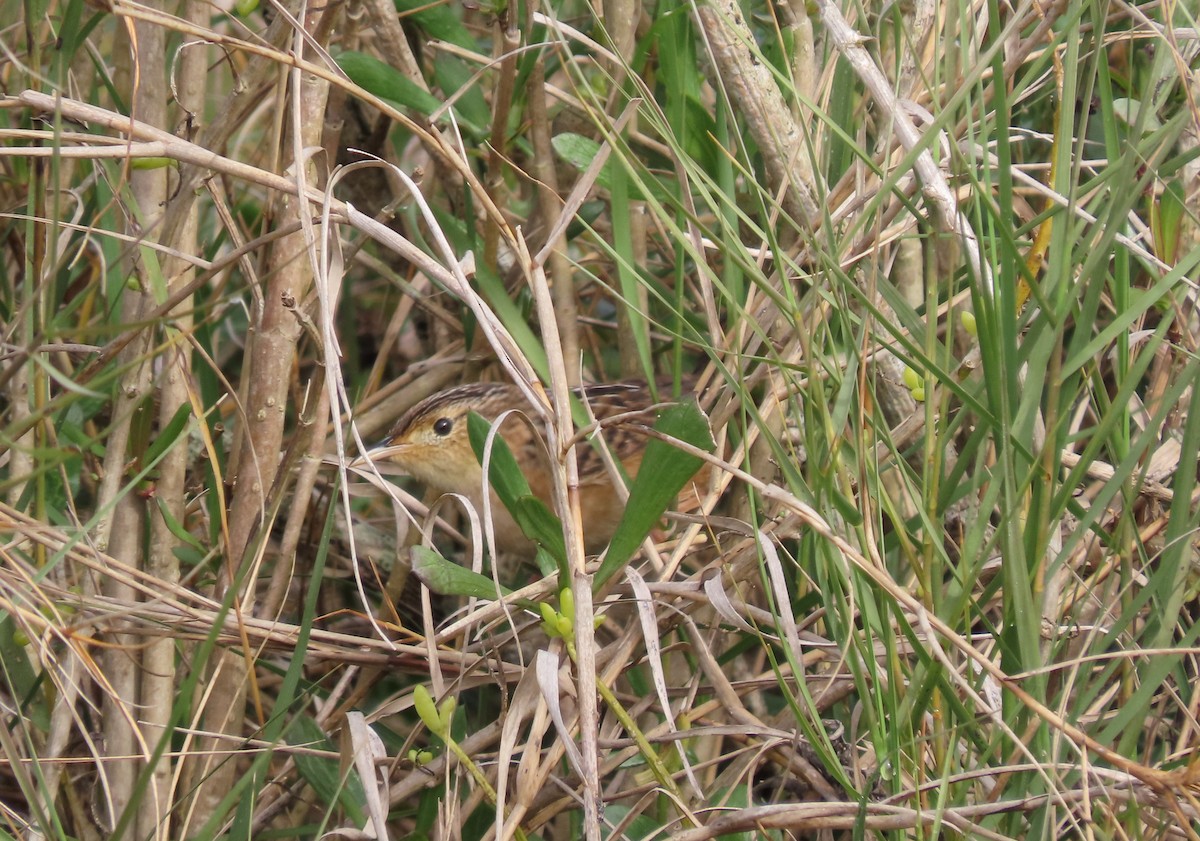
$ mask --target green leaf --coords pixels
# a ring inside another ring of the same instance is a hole
[[[445,41],[473,51],[477,50],[478,46],[454,9],[450,4],[432,4],[424,0],[395,0],[395,7],[400,16],[413,21],[424,30],[431,39]]]
[[[365,792],[356,772],[352,768],[344,778],[337,759],[315,756],[301,751],[294,754],[297,770],[325,805],[339,804],[344,808],[351,823],[356,827],[365,824],[366,806]],[[311,717],[299,714],[291,724],[288,740],[290,745],[329,751],[336,753],[336,749]]]
[[[567,132],[553,137],[551,143],[556,154],[570,165],[582,173],[588,169],[601,150],[600,142],[578,134]],[[636,200],[645,200],[647,191],[661,204],[670,204],[674,203],[669,193],[658,180],[651,177],[649,173],[640,172],[638,178],[630,178],[628,186],[629,198]],[[610,194],[614,187],[614,157],[605,162],[597,174],[596,185]]]
[[[544,380],[548,374],[549,366],[540,339],[530,326],[528,318],[516,299],[510,295],[503,279],[492,266],[482,263],[476,267],[475,283],[497,316],[524,353],[535,370]],[[470,247],[478,247],[478,243]]]
[[[515,509],[520,498],[533,495],[530,486],[505,440],[498,433],[492,441],[489,470],[489,481],[506,508],[511,512]],[[492,424],[477,413],[473,412],[468,415],[468,436],[477,459],[482,466]]]
[[[534,495],[512,452],[503,438],[498,435],[493,440],[489,470],[489,481],[503,505],[512,516],[524,535],[549,554],[562,570],[566,562],[565,543],[560,520],[544,502]],[[491,423],[476,413],[468,415],[468,435],[477,458],[482,465]]]
[[[631,558],[679,493],[704,463],[699,457],[685,453],[666,441],[654,438],[649,441],[636,477],[631,487],[628,504],[607,551],[600,569],[596,574],[594,587],[598,589]],[[654,425],[658,432],[709,452],[715,448],[707,418],[694,401],[685,401],[668,408]]]
[[[337,63],[353,82],[374,95],[413,110],[427,117],[431,116],[442,104],[441,100],[414,83],[394,68],[373,57],[353,51],[347,51],[338,56]]]
[[[65,78],[74,59],[83,48],[82,46],[99,23],[109,17],[111,9],[97,12],[81,24],[84,13],[87,9],[84,0],[70,0],[66,5],[58,32],[59,44],[56,50],[57,54],[55,63],[59,67],[58,72],[62,74],[61,78]]]
[[[44,733],[50,728],[50,715],[46,699],[46,689],[40,674],[33,666],[23,640],[19,638],[16,624],[9,615],[0,613],[0,683],[17,707],[21,716],[37,730]]]
[[[562,563],[543,547],[538,547],[534,561],[535,565],[543,576],[549,576],[560,572],[562,568]]]
[[[146,449],[143,459],[143,464],[148,466],[156,464],[169,448],[173,446],[185,429],[192,412],[191,403],[183,403],[178,408],[169,423],[160,430],[158,434]]]
[[[345,51],[338,56],[337,63],[353,82],[374,95],[428,118],[443,109],[444,101],[412,81],[394,68],[371,56],[353,51]],[[458,124],[466,134],[472,137],[483,137],[487,135],[486,122],[482,123],[477,120],[481,116],[487,117],[487,108],[477,87],[466,91],[454,109]],[[466,84],[462,74],[452,74],[446,84],[457,84],[459,79]]]
[[[863,516],[859,507],[854,500],[840,493],[834,488],[829,488],[830,499],[837,510],[846,520],[849,525],[856,527],[862,524],[863,520]]]
[[[640,813],[625,825],[624,831],[619,837],[628,841],[648,841],[652,839],[669,837],[669,831],[649,815]],[[612,837],[611,827],[622,822],[631,810],[626,806],[616,804],[605,807],[605,821],[601,829],[601,838],[606,840]]]
[[[554,560],[560,571],[565,568],[566,558],[565,543],[561,521],[542,500],[532,495],[527,495],[516,500],[515,505],[510,511],[523,533]]]
[[[434,58],[433,71],[436,85],[455,101],[455,111],[466,126],[486,126],[491,120],[490,108],[483,94],[474,68],[455,56],[438,51]],[[451,4],[432,4],[424,0],[396,0],[394,5],[401,16],[421,28],[431,41],[443,41],[473,52],[478,52],[479,46]]]
[[[551,143],[554,150],[562,159],[580,172],[586,171],[600,151],[600,145],[598,141],[578,134],[567,132],[553,136]],[[611,185],[611,175],[608,171],[610,164],[606,163],[597,179],[597,184],[605,189],[609,189]]]
[[[1175,178],[1166,182],[1156,204],[1152,207],[1151,223],[1157,255],[1168,262],[1173,262],[1177,254],[1182,220],[1186,210],[1186,202],[1182,185],[1179,179]]]
[[[472,69],[459,59],[449,56],[439,55],[434,64],[434,77],[438,88],[454,94],[455,110],[463,119],[467,125],[484,126],[490,119],[490,108],[480,88],[478,78]]]
[[[172,548],[172,553],[180,563],[182,565],[189,568],[194,568],[206,562],[210,556],[207,552],[201,551],[189,545],[177,545]]]
[[[155,495],[154,500],[165,523],[172,535],[180,541],[203,555],[206,551],[204,545],[179,522],[172,514],[164,500]]]
[[[491,578],[474,572],[448,560],[435,551],[423,546],[416,545],[409,548],[413,574],[433,592],[443,595],[447,595],[496,600],[498,596],[511,594],[511,590],[498,585]]]

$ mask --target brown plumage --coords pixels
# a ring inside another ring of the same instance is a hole
[[[467,417],[472,410],[491,422],[506,410],[519,410],[540,430],[537,435],[526,420],[515,417],[506,418],[498,431],[523,469],[532,491],[550,507],[552,483],[542,424],[518,387],[505,383],[477,383],[452,388],[433,395],[414,406],[397,423],[383,446],[372,455],[392,462],[413,477],[439,492],[463,494],[482,515],[482,470],[471,447],[467,430]],[[601,424],[609,449],[631,479],[637,474],[648,437],[634,430],[633,425],[650,426],[654,422],[653,401],[645,382],[586,386],[581,394]],[[579,489],[586,550],[592,553],[602,551],[610,540],[623,512],[623,505],[602,458],[593,446],[585,441],[576,447],[579,473]],[[531,545],[492,491],[491,500],[497,546],[502,551],[528,551]]]

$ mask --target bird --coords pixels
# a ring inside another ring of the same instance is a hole
[[[456,386],[431,395],[407,411],[396,423],[381,445],[372,450],[371,457],[386,461],[437,492],[463,495],[482,516],[483,486],[482,470],[468,437],[468,417],[473,411],[491,423],[507,410],[522,412],[534,425],[517,418],[507,418],[497,432],[511,450],[534,494],[553,509],[551,472],[544,425],[520,388],[511,383],[482,382]],[[575,394],[590,407],[602,428],[609,451],[631,481],[637,474],[648,438],[635,428],[653,425],[655,408],[660,408],[646,382],[629,381],[609,384],[589,385],[574,389]],[[585,550],[591,555],[604,551],[620,521],[625,507],[603,458],[595,447],[585,442],[576,448]],[[490,498],[496,547],[499,552],[530,552],[533,546],[491,489]]]

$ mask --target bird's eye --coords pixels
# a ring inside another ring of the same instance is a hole
[[[449,418],[442,417],[435,421],[433,425],[433,429],[436,434],[443,437],[449,434],[453,427],[453,421]]]

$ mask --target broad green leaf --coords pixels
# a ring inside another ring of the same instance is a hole
[[[498,592],[496,583],[491,578],[474,572],[448,560],[435,551],[423,546],[416,545],[409,548],[413,574],[433,592],[438,594],[495,600],[502,595],[508,595],[512,591],[501,586]]]
[[[536,568],[541,572],[543,576],[548,576],[556,574],[561,570],[564,565],[543,547],[538,547],[534,561]]]
[[[554,136],[551,142],[555,153],[571,166],[582,172],[586,171],[600,151],[600,142],[581,135],[567,132]],[[638,172],[639,178],[630,178],[628,187],[630,199],[645,200],[644,188],[661,204],[672,204],[673,200],[661,184],[646,172]],[[596,177],[596,185],[610,193],[614,186],[614,168],[617,157],[612,157],[602,166]]]
[[[441,100],[417,85],[395,69],[373,57],[353,51],[347,51],[338,56],[337,63],[353,82],[374,95],[413,110],[427,117],[433,114],[442,104]]]
[[[552,556],[561,570],[565,565],[566,554],[561,522],[546,504],[534,495],[516,460],[504,439],[497,435],[493,441],[489,471],[489,480],[501,502],[513,517],[524,535]],[[468,433],[477,458],[482,465],[487,439],[492,425],[476,412],[468,416]]]
[[[479,80],[473,69],[457,58],[450,56],[439,55],[434,64],[434,77],[438,87],[454,97],[454,108],[468,125],[482,126],[487,124],[491,117],[489,106],[479,86]]]
[[[573,167],[581,172],[586,171],[600,151],[600,143],[594,139],[570,132],[556,135],[552,139],[552,146],[556,154]],[[611,163],[606,163],[597,177],[597,184],[606,190],[611,189]]]
[[[397,0],[394,4],[397,11],[403,18],[414,21],[433,39],[445,41],[467,49],[476,50],[478,46],[454,9],[450,4],[430,3],[425,0]]]
[[[546,551],[557,564],[560,570],[565,567],[566,557],[565,542],[561,521],[542,500],[531,494],[517,499],[515,505],[510,511],[523,533],[540,548]]]
[[[187,544],[172,546],[172,553],[177,560],[184,566],[190,568],[196,567],[206,562],[210,558],[210,553],[205,552]]]
[[[474,68],[455,56],[437,50],[432,67],[436,85],[448,96],[454,97],[456,113],[471,125],[485,126],[490,122],[491,116],[489,107],[481,89]],[[398,0],[395,4],[398,13],[408,21],[413,21],[432,41],[443,41],[473,52],[478,52],[478,44],[462,21],[456,7],[449,4],[429,3],[424,0]]]
[[[701,467],[703,459],[684,452],[665,441],[654,438],[648,442],[643,460],[631,488],[629,501],[596,577],[594,587],[598,589],[630,559],[680,492]],[[659,432],[709,452],[715,447],[707,419],[694,401],[685,401],[668,408],[654,426]]]
[[[513,511],[520,497],[532,496],[532,491],[513,454],[504,439],[498,433],[492,441],[489,470],[489,480],[493,488],[508,510]],[[479,463],[483,463],[489,434],[491,430],[491,423],[476,412],[472,412],[468,417],[468,433],[471,444]],[[505,422],[518,423],[520,419],[512,419]]]
[[[444,106],[443,100],[416,84],[394,68],[371,56],[353,51],[347,51],[340,54],[337,59],[338,64],[351,80],[370,93],[430,118]],[[476,121],[486,110],[486,105],[481,109],[478,101],[481,97],[477,89],[473,89],[467,99],[467,104],[460,103],[455,109],[458,123],[466,133],[474,137],[486,136],[485,124]]]

